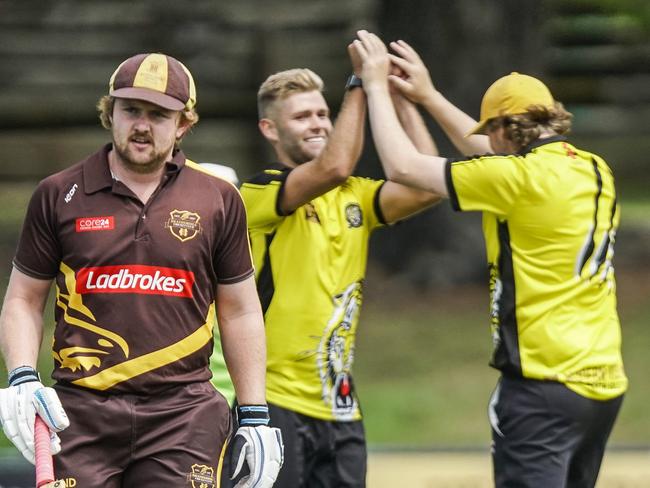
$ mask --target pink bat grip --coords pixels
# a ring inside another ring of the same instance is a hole
[[[50,434],[48,426],[45,423],[38,415],[36,415],[34,429],[35,455],[36,483],[36,487],[39,488],[54,481],[54,473],[52,456],[50,450]]]

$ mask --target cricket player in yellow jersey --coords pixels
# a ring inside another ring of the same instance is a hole
[[[395,54],[389,54],[383,42],[375,35],[361,30],[354,44],[363,61],[362,73],[376,146],[389,179],[447,196],[456,211],[481,211],[490,273],[492,339],[495,347],[491,365],[503,373],[490,402],[489,416],[492,428],[494,477],[497,487],[594,487],[605,447],[628,385],[622,364],[620,327],[616,307],[613,250],[619,214],[612,172],[601,157],[573,146],[563,135],[571,128],[571,117],[540,80],[514,72],[492,83],[483,98],[479,124],[450,103],[433,86],[426,68],[415,51],[403,41],[390,43]],[[489,153],[456,161],[423,154],[409,142],[390,104],[389,85],[424,107],[437,121],[463,154]],[[407,77],[389,76],[389,64],[397,64]]]
[[[272,426],[282,425],[286,453],[284,465],[274,486],[290,488],[311,487],[364,487],[366,471],[366,447],[361,415],[352,377],[355,336],[361,304],[369,238],[374,229],[407,217],[439,201],[439,196],[390,181],[383,181],[351,176],[362,150],[366,102],[360,78],[350,76],[344,100],[334,128],[323,92],[323,81],[309,69],[294,69],[273,74],[261,86],[258,93],[259,129],[275,150],[277,162],[242,185],[241,192],[246,206],[258,289],[265,317],[267,340],[267,396]],[[422,151],[432,154],[437,151],[415,106],[396,94],[393,100],[409,136]]]

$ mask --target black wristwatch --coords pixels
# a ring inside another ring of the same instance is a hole
[[[351,74],[348,78],[346,83],[345,86],[345,91],[350,90],[357,87],[362,87],[362,79],[358,77],[354,74]]]

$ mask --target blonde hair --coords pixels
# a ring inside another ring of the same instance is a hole
[[[111,117],[113,112],[115,101],[115,97],[104,95],[98,100],[96,107],[99,113],[99,117],[101,124],[105,129],[110,130],[112,127]],[[193,107],[192,109],[181,110],[181,120],[189,126],[185,134],[189,133],[190,129],[199,121],[199,116]],[[175,142],[180,143],[182,139],[181,137]]]
[[[489,123],[488,128],[492,129],[502,126],[505,130],[505,137],[514,143],[520,149],[527,146],[538,138],[544,129],[549,129],[560,135],[568,133],[571,129],[573,115],[564,108],[561,102],[554,101],[554,107],[549,107],[542,105],[534,105],[529,107],[525,113],[494,118]]]
[[[321,78],[315,73],[309,69],[305,68],[298,68],[282,71],[274,74],[270,76],[263,82],[258,91],[257,97],[258,111],[259,119],[268,118],[271,111],[271,106],[278,100],[282,100],[293,94],[317,90],[321,93],[324,89],[324,84]]]

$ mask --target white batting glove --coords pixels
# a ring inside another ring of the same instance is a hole
[[[44,386],[40,381],[38,374],[32,367],[22,366],[9,372],[9,388],[0,389],[0,419],[5,434],[20,451],[27,460],[34,464],[34,429],[35,415],[38,414],[50,428],[51,448],[51,453],[56,455],[61,449],[60,440],[57,433],[69,426],[69,420],[55,390]]]
[[[284,460],[284,448],[281,433],[278,428],[268,427],[269,420],[268,407],[264,405],[243,405],[236,408],[239,427],[232,441],[231,454],[232,480],[241,476],[234,488],[272,488]]]

